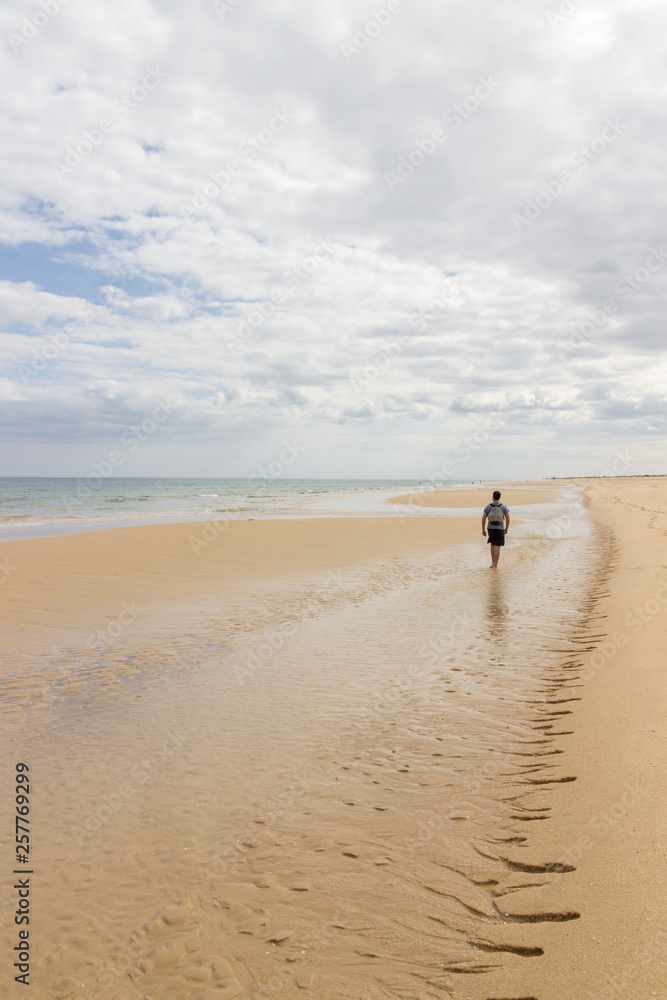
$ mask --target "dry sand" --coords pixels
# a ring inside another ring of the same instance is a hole
[[[389,498],[388,503],[422,507],[453,508],[478,508],[482,510],[492,499],[492,494],[495,487],[489,487],[470,489],[457,487],[446,490],[431,490]],[[529,488],[524,484],[519,487],[502,484],[502,500],[511,510],[514,505],[519,505],[554,502],[558,495],[551,485],[541,484]]]
[[[639,478],[576,480],[585,490],[595,522],[601,527],[599,546],[608,553],[608,571],[601,583],[581,654],[572,664],[572,684],[582,683],[582,701],[575,703],[567,728],[574,732],[562,740],[564,765],[578,781],[554,789],[551,821],[544,824],[528,853],[534,860],[556,859],[577,867],[567,878],[567,889],[555,884],[550,891],[524,892],[511,909],[562,907],[564,898],[581,913],[581,920],[559,927],[556,948],[553,930],[544,925],[532,927],[525,938],[546,948],[538,978],[517,974],[518,996],[529,989],[542,1000],[601,1000],[660,997],[667,996],[667,799],[665,788],[667,769],[667,699],[665,692],[667,581],[667,480],[664,476]]]
[[[193,525],[160,526],[6,543],[0,553],[13,569],[0,593],[0,616],[11,620],[2,750],[6,759],[29,759],[34,777],[34,1000],[219,1000],[312,997],[321,999],[598,1000],[663,996],[667,978],[665,900],[667,708],[664,696],[664,609],[667,596],[667,489],[665,479],[583,481],[599,531],[590,558],[596,572],[579,578],[571,544],[534,539],[504,550],[500,574],[489,573],[478,518],[236,522],[218,533]],[[14,891],[3,887],[1,928],[4,954],[14,945]],[[122,602],[140,604],[142,614],[115,634]],[[575,506],[563,511],[562,529],[586,514]],[[8,978],[2,996],[26,995]],[[56,674],[49,674],[47,648],[55,646]],[[506,488],[507,505],[530,502]],[[90,648],[101,629],[107,640]]]

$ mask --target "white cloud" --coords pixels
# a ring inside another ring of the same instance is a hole
[[[340,47],[368,22],[378,5],[340,2],[318,7],[301,0],[244,0],[219,17],[213,4],[91,3],[66,5],[24,44],[11,45],[0,76],[0,140],[6,153],[0,172],[0,240],[33,258],[33,272],[0,282],[4,329],[4,402],[14,438],[32,450],[37,472],[47,439],[52,472],[77,441],[95,449],[164,396],[175,405],[154,449],[155,472],[178,474],[196,456],[201,474],[217,471],[220,449],[230,456],[230,475],[261,459],[267,440],[295,426],[314,441],[308,474],[418,475],[433,459],[434,438],[445,448],[484,414],[499,410],[508,423],[493,439],[507,474],[543,474],[545,449],[563,471],[580,471],[620,433],[651,455],[665,415],[663,335],[667,266],[621,291],[661,241],[662,162],[659,142],[664,102],[661,45],[667,14],[656,3],[588,0],[562,22],[549,26],[547,5],[414,1],[347,61]],[[4,36],[21,31],[25,9],[5,7],[0,16]],[[68,284],[72,275],[86,276],[92,307]],[[511,220],[532,202],[538,213],[518,230]],[[403,162],[401,182],[390,188],[384,176]],[[53,276],[60,260],[62,289]],[[614,313],[599,313],[614,298]]]
[[[56,320],[65,321],[81,315],[89,304],[84,300],[40,291],[34,282],[15,283],[10,281],[0,281],[0,306],[3,322],[7,324],[17,323],[40,327],[48,320]]]

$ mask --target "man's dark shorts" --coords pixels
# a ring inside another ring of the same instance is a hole
[[[487,543],[500,547],[505,545],[505,533],[504,529],[488,527],[488,538]]]

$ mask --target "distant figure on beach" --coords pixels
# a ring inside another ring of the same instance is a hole
[[[500,549],[505,543],[505,536],[508,530],[510,522],[510,515],[509,508],[500,502],[501,494],[497,489],[493,494],[493,501],[484,508],[482,520],[482,536],[487,537],[486,525],[488,520],[488,542],[491,546],[491,569],[497,568],[500,554]]]

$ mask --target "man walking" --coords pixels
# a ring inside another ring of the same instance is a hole
[[[488,519],[488,542],[491,546],[491,569],[497,568],[500,554],[500,549],[505,543],[505,536],[508,530],[510,522],[510,515],[509,508],[500,502],[501,492],[496,490],[493,494],[493,501],[484,508],[482,520],[482,536],[487,537],[486,525]]]

